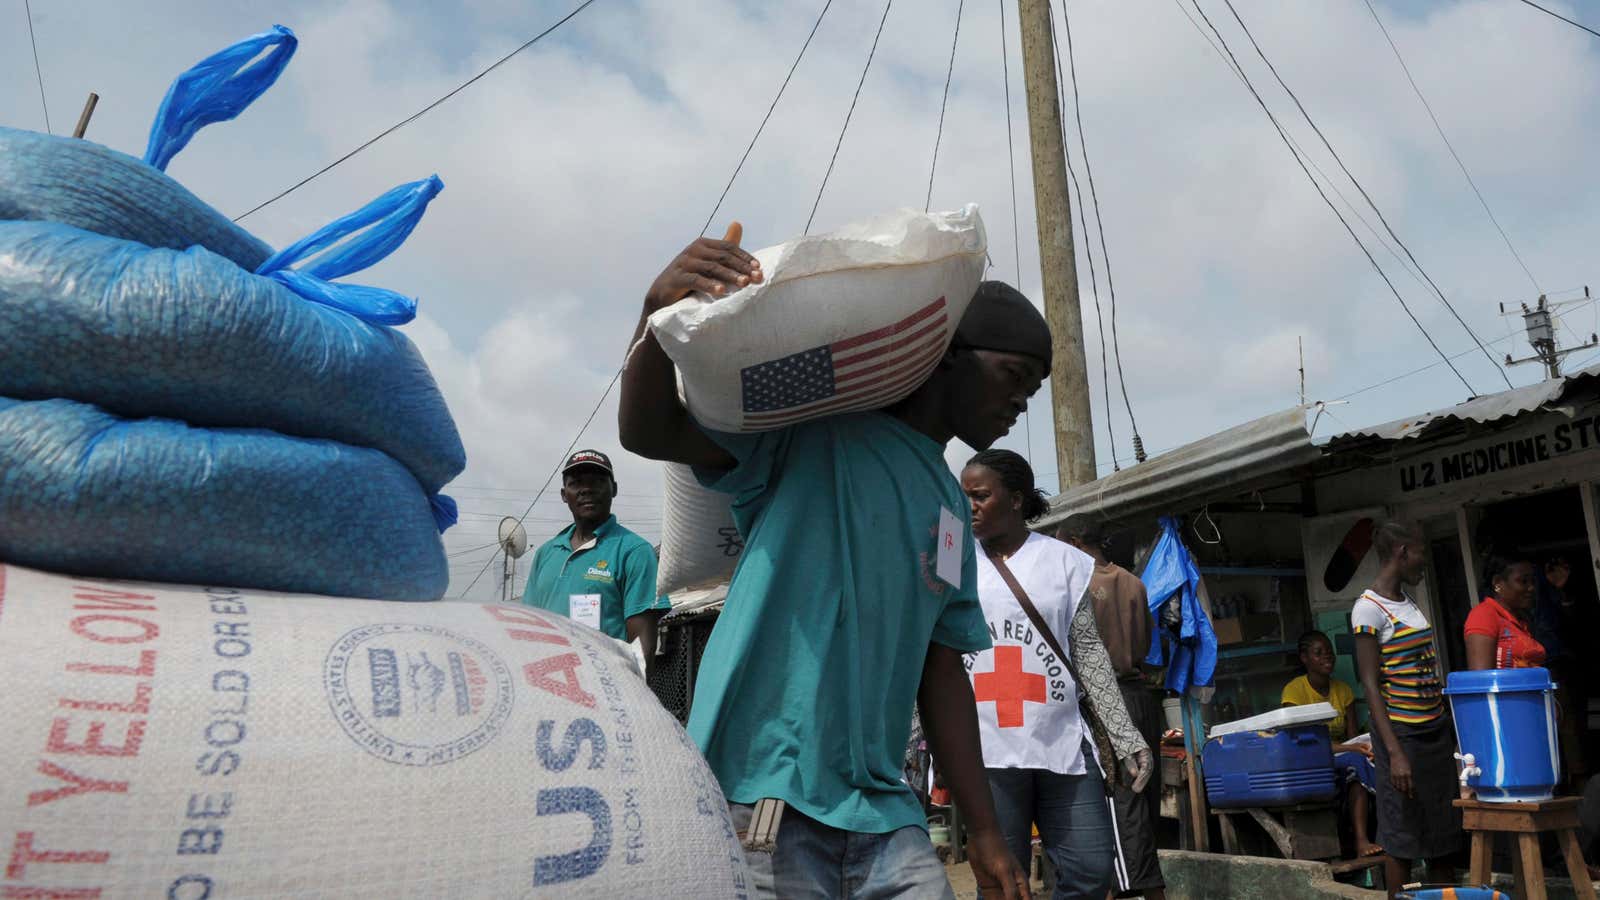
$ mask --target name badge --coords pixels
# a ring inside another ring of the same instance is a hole
[[[601,594],[574,594],[569,596],[569,617],[573,620],[594,629],[599,630],[601,622]]]
[[[940,511],[935,573],[939,578],[956,587],[960,588],[961,580],[963,539],[962,529],[963,525],[962,520],[942,505]]]

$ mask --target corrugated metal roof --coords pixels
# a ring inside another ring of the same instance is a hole
[[[1295,468],[1316,462],[1322,455],[1307,432],[1305,408],[1297,407],[1257,419],[1157,456],[1144,463],[1069,490],[1051,499],[1049,512],[1033,526],[1037,528],[1052,527],[1070,514],[1089,513],[1109,520],[1180,511],[1197,505],[1214,496],[1236,493]]]
[[[1324,445],[1325,453],[1337,453],[1385,443],[1438,435],[1456,426],[1468,423],[1485,424],[1537,410],[1591,385],[1600,375],[1600,364],[1563,377],[1469,400],[1454,406],[1378,425],[1355,429],[1332,436]]]
[[[729,586],[727,582],[709,587],[683,591],[670,595],[672,610],[666,615],[675,621],[694,617],[707,611],[720,608],[728,593]]]

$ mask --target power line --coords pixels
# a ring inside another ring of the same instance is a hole
[[[1434,368],[1442,364],[1442,362],[1434,362],[1366,386],[1336,398],[1335,402],[1345,400]],[[1523,329],[1518,328],[1488,342],[1491,347],[1524,333]],[[1476,347],[1471,347],[1451,355],[1450,359],[1457,359],[1473,353]],[[1556,318],[1560,319],[1565,315],[1600,298],[1593,298],[1571,308]]]
[[[1521,0],[1524,4],[1595,36],[1600,38],[1600,31],[1598,31],[1559,14],[1530,0]]]
[[[1399,50],[1370,0],[1365,0],[1366,6],[1392,50],[1410,85],[1427,112],[1439,135],[1492,223],[1502,238],[1511,254],[1538,293],[1543,292],[1535,277],[1520,255],[1479,189],[1467,168],[1445,133],[1431,106],[1415,81]]]
[[[823,179],[814,202],[813,207],[807,221],[804,233],[808,234],[827,184],[833,170],[837,157],[870,67],[889,12],[892,6],[893,0],[888,0],[886,4],[853,97]]]
[[[925,208],[925,213],[931,209],[931,198],[943,126],[959,36],[962,12],[964,8],[964,0],[959,0],[956,20],[945,84],[941,101],[940,113],[933,152]]]
[[[410,116],[391,126],[347,153],[276,195],[234,218],[233,222],[238,222],[282,198],[341,164],[390,134],[414,121],[451,98],[512,58],[559,28],[592,4],[595,0],[584,0],[579,5],[559,20],[447,93]]]
[[[496,541],[476,547],[447,554],[447,558],[453,558],[478,552],[499,546],[499,541]]]
[[[30,0],[24,0],[30,40],[41,102],[46,126],[47,134],[53,134],[50,123],[38,52],[35,39]]]
[[[1258,54],[1282,89],[1288,94],[1298,110],[1331,155],[1341,170],[1372,209],[1390,236],[1421,273],[1440,301],[1479,347],[1485,357],[1502,377],[1508,388],[1513,387],[1508,376],[1499,362],[1492,357],[1474,332],[1463,319],[1392,227],[1383,213],[1358,179],[1352,174],[1330,142],[1293,91],[1286,83],[1245,24],[1230,0],[1223,1]]]
[[[1113,355],[1118,372],[1119,386],[1130,420],[1134,453],[1136,462],[1145,462],[1146,455],[1128,394],[1120,354],[1117,320],[1117,303],[1111,267],[1091,164],[1088,156],[1081,114],[1081,104],[1075,70],[1075,60],[1069,22],[1066,12],[1066,0],[1062,0],[1061,13],[1066,41],[1068,69],[1071,78],[1075,119],[1079,138],[1081,155],[1085,169],[1095,216],[1103,263],[1106,271],[1109,297]]]
[[[776,107],[831,5],[832,0],[826,0],[822,9],[761,122],[751,139],[706,221],[701,232],[701,237],[705,235],[725,199],[772,115]]]
[[[1009,89],[1008,45],[1005,26],[1005,6],[1008,0],[999,0],[1000,12],[1001,53],[1007,127],[1008,161],[1011,191],[1011,209],[1013,225],[1015,276],[1021,289],[1020,241],[1016,195],[1015,159],[1013,140],[1013,130]]]
[[[1285,133],[1285,137],[1295,153],[1299,155],[1335,194],[1351,214],[1355,216],[1374,239],[1418,285],[1426,289],[1428,285],[1414,267],[1409,264],[1340,188],[1339,186],[1305,150],[1293,136]],[[1243,73],[1225,54],[1215,40],[1193,16],[1180,0],[1173,0],[1175,5],[1213,50],[1232,74],[1248,87],[1247,78]]]
[[[1114,412],[1109,391],[1110,382],[1104,323],[1098,289],[1098,278],[1094,260],[1093,243],[1089,238],[1082,191],[1071,162],[1071,154],[1065,131],[1065,90],[1059,45],[1056,40],[1052,20],[1050,33],[1055,63],[1059,111],[1059,119],[1062,123],[1061,139],[1065,164],[1077,202],[1069,205],[1075,206],[1080,222],[1080,230],[1086,238],[1083,247],[1090,272],[1091,284],[1091,294],[1096,314],[1098,343],[1100,347],[1107,435],[1114,470],[1120,470],[1120,462],[1117,456],[1117,443],[1114,431]]]
[[[1410,308],[1376,260],[1342,214],[1327,196],[1289,140],[1281,125],[1247,77],[1243,79],[1252,96],[1267,115],[1269,120],[1320,197],[1335,215],[1391,292],[1404,311],[1431,347],[1446,363],[1472,395],[1477,395],[1476,391],[1447,357]],[[1224,39],[1196,0],[1191,0],[1196,10],[1221,43],[1222,48],[1242,74],[1242,68]]]
[[[1013,224],[1013,243],[1016,286],[1021,291],[1020,234],[1016,197],[1015,161],[1009,80],[1008,45],[1005,24],[1005,7],[1008,0],[999,0],[1001,48],[1005,108],[1007,127],[1008,166],[1011,196],[1011,216]],[[1026,457],[1031,464],[1031,419],[1025,410],[1023,417],[1027,447]]]

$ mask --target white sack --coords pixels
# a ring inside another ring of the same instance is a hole
[[[720,788],[682,729],[645,686],[620,643],[568,620],[516,606],[397,603],[71,578],[0,564],[0,749],[8,763],[0,785],[0,843],[10,855],[3,885],[17,896],[226,898],[305,897],[745,897],[748,877]]]
[[[686,407],[703,427],[726,432],[760,431],[845,412],[885,407],[909,395],[931,375],[980,282],[986,261],[986,235],[976,204],[958,211],[932,214],[906,209],[824,235],[804,237],[756,252],[767,278],[717,301],[698,293],[650,316],[651,331],[677,367]],[[702,488],[686,468],[667,466],[658,588],[664,594],[731,574],[738,552],[728,498]]]

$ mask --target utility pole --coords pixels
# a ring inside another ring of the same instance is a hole
[[[1059,483],[1062,490],[1095,480],[1096,472],[1090,401],[1063,138],[1052,37],[1051,5],[1049,0],[1018,0],[1030,137],[1045,316],[1053,337],[1052,400]]]
[[[1508,366],[1537,361],[1545,365],[1548,379],[1561,378],[1561,359],[1572,353],[1600,346],[1600,338],[1591,333],[1589,342],[1570,348],[1560,348],[1555,331],[1553,313],[1563,307],[1588,302],[1590,298],[1589,288],[1585,285],[1583,300],[1576,299],[1553,303],[1549,302],[1546,295],[1541,295],[1531,309],[1527,303],[1519,303],[1519,309],[1507,310],[1504,303],[1499,304],[1502,316],[1519,315],[1523,318],[1528,341],[1534,352],[1533,356],[1518,360],[1507,354],[1504,362]]]

